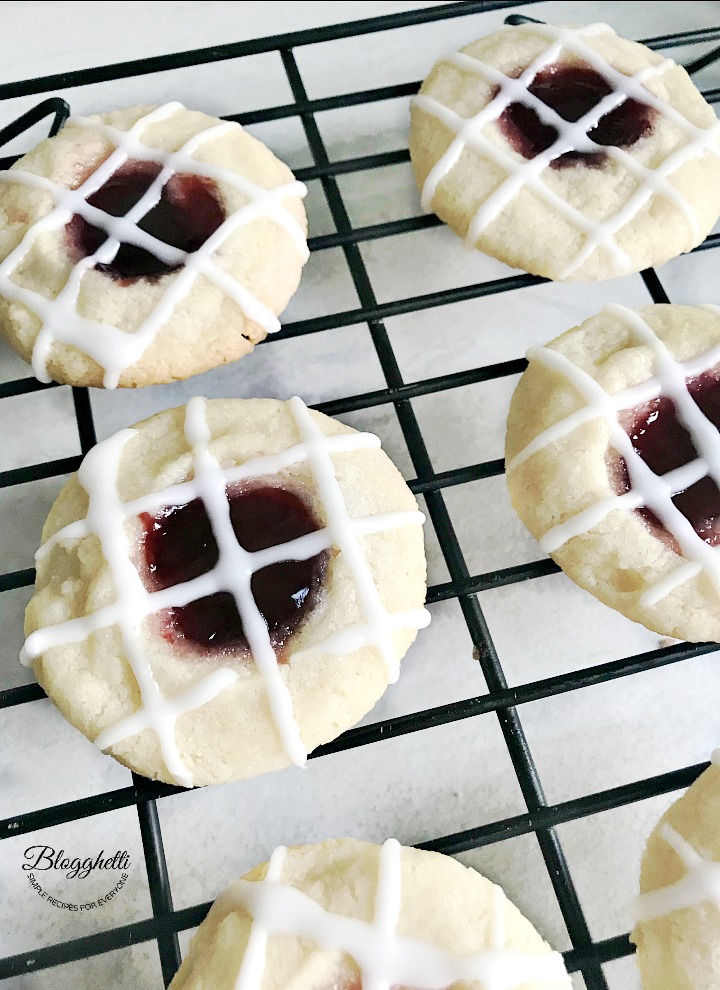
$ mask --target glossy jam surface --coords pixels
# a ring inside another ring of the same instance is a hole
[[[642,406],[621,413],[619,419],[640,457],[656,474],[662,475],[694,460],[698,455],[691,436],[678,418],[674,402],[666,396],[662,396]],[[712,545],[720,544],[720,490],[711,478],[705,477],[673,497],[674,504],[691,523],[700,537]],[[695,402],[709,420],[720,430],[720,367],[687,382],[688,389]],[[643,508],[637,511],[654,530],[664,532],[662,525],[650,510]],[[629,491],[630,484],[626,464],[622,460],[617,485],[619,491]]]
[[[197,251],[223,223],[225,215],[215,183],[211,179],[191,174],[179,173],[172,176],[163,188],[160,201],[137,223],[141,229],[167,244],[189,253]],[[124,216],[141,198],[161,171],[161,166],[153,162],[131,160],[115,172],[105,184],[86,200],[89,204],[114,217]],[[156,279],[182,266],[165,263],[149,251],[129,243],[122,243],[112,263],[99,264],[95,267],[117,281],[130,283],[140,278]],[[75,214],[66,227],[66,237],[72,255],[78,260],[94,253],[107,238],[107,232]]]
[[[143,546],[150,589],[161,590],[191,580],[211,570],[218,561],[218,549],[204,504],[199,498],[181,506],[170,506],[153,516],[145,514],[142,518],[145,532]],[[307,560],[278,562],[256,572],[252,577],[251,590],[256,603],[267,624],[272,644],[279,658],[286,641],[319,600],[329,554],[325,551]],[[244,549],[251,552],[282,544],[319,529],[320,525],[300,498],[291,491],[272,486],[258,486],[228,493],[231,520],[237,540]],[[248,651],[248,644],[234,597],[228,592],[221,591],[164,613],[164,636],[173,643],[185,641],[206,653]]]
[[[603,76],[588,65],[557,63],[547,67],[536,75],[528,91],[567,121],[576,122],[613,91],[613,87]],[[589,132],[589,138],[603,146],[629,147],[651,130],[655,114],[654,109],[634,99],[628,99],[603,117]],[[500,127],[513,148],[524,157],[530,159],[551,147],[559,135],[556,128],[543,122],[534,109],[520,102],[513,102],[505,109],[499,119]],[[579,164],[595,167],[602,165],[607,157],[603,152],[587,152],[569,151],[552,161],[551,167],[558,168]]]

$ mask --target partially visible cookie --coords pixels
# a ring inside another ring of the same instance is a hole
[[[302,198],[307,190],[269,149],[235,123],[222,121],[173,102],[160,107],[135,107],[86,118],[70,118],[57,136],[45,140],[0,176],[0,331],[41,380],[104,387],[149,385],[182,379],[241,357],[280,325],[277,318],[298,286],[302,267],[307,258],[306,221]]]
[[[570,990],[571,985],[560,955],[549,948],[532,926],[507,899],[502,890],[476,872],[440,854],[403,847],[391,839],[381,847],[349,838],[275,850],[268,864],[257,867],[222,893],[192,940],[189,952],[171,985],[172,990],[288,990],[356,990],[390,986],[397,990],[441,990]]]
[[[641,895],[635,906],[636,926],[631,936],[637,947],[637,960],[642,976],[644,990],[716,990],[720,983],[720,816],[720,769],[714,764],[701,775],[683,796],[673,804],[663,816],[649,838],[642,862],[640,882]]]
[[[720,640],[720,390],[720,308],[660,305],[631,310],[614,304],[546,345],[528,352],[529,365],[512,397],[506,435],[507,482],[513,505],[530,532],[576,583],[610,606],[662,635],[695,641]]]
[[[399,662],[430,615],[424,610],[425,572],[421,514],[408,487],[375,438],[308,409],[300,400],[194,400],[183,407],[165,411],[96,445],[61,492],[47,519],[37,560],[36,591],[26,610],[26,653],[42,686],[69,721],[116,759],[145,776],[188,786],[246,778],[303,761],[312,749],[335,738],[365,715],[399,673]]]
[[[658,265],[702,242],[720,215],[720,129],[713,109],[703,98],[684,69],[645,46],[621,38],[605,23],[576,28],[529,23],[504,28],[437,62],[412,104],[410,151],[425,210],[434,212],[472,246],[514,266],[555,280],[591,281],[616,277]]]

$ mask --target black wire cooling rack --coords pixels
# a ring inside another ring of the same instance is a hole
[[[479,574],[470,574],[444,500],[443,489],[503,474],[502,459],[435,473],[410,400],[416,397],[521,373],[527,362],[518,359],[408,383],[403,380],[383,319],[538,284],[544,279],[522,274],[379,304],[358,245],[363,242],[433,227],[441,222],[429,214],[360,227],[351,224],[336,176],[408,162],[406,148],[335,162],[330,160],[314,115],[319,112],[412,96],[420,86],[417,81],[310,100],[293,51],[297,47],[526,4],[467,0],[399,14],[54,75],[0,85],[0,100],[278,51],[295,102],[231,116],[243,125],[299,117],[313,156],[313,166],[294,170],[299,180],[319,179],[337,231],[308,240],[312,252],[341,246],[361,307],[286,324],[275,340],[360,324],[368,326],[386,383],[384,388],[319,404],[316,408],[332,416],[392,402],[417,475],[409,486],[424,497],[451,579],[428,589],[428,603],[457,599],[488,686],[488,694],[353,729],[312,753],[313,758],[495,711],[527,809],[525,813],[436,839],[423,847],[452,855],[531,832],[536,835],[573,948],[564,954],[569,971],[581,972],[588,990],[608,990],[602,965],[634,951],[627,935],[593,941],[554,826],[686,787],[708,766],[699,764],[549,806],[521,725],[518,706],[689,659],[718,648],[713,644],[680,644],[509,688],[477,595],[483,591],[556,573],[558,567],[548,558]],[[134,776],[132,785],[0,821],[0,840],[130,806],[137,808],[151,897],[152,917],[103,932],[0,959],[0,980],[153,940],[157,942],[164,981],[168,985],[180,963],[178,932],[197,926],[210,908],[208,903],[174,911],[156,802],[183,789]],[[62,98],[48,98],[0,131],[0,147],[43,120],[51,117],[50,135],[59,131],[71,110]],[[0,472],[0,487],[19,485],[76,471],[80,455]],[[706,43],[720,39],[720,26],[643,39],[655,50]],[[74,387],[72,392],[82,455],[96,442],[88,391]],[[31,684],[0,691],[0,709],[33,702],[45,696],[39,685]],[[0,400],[53,387],[28,377],[0,383]],[[0,574],[0,594],[33,584],[33,569]],[[670,301],[654,269],[641,274],[653,302]],[[720,58],[720,46],[685,65],[693,73]],[[695,250],[711,249],[720,243],[717,233]],[[710,102],[720,102],[719,88],[703,93]],[[15,158],[0,158],[0,168],[7,168]]]

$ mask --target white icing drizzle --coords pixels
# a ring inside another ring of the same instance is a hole
[[[392,938],[396,930],[402,905],[402,866],[401,861],[402,849],[397,839],[389,838],[380,849],[374,923],[376,929],[382,937]],[[361,982],[362,990],[390,990],[392,982],[385,977],[382,957],[375,957],[372,966],[364,965],[361,974]]]
[[[674,829],[666,823],[661,828],[660,835],[675,852],[686,868],[686,874],[676,883],[640,895],[634,902],[633,911],[637,922],[645,922],[668,915],[676,911],[696,907],[706,903],[720,907],[720,864],[707,855],[700,853]]]
[[[218,461],[209,449],[211,434],[206,420],[204,399],[193,399],[187,406],[185,432],[191,446],[198,494],[204,504],[218,548],[219,554],[213,577],[221,588],[228,590],[234,597],[254,662],[264,679],[271,713],[281,737],[283,747],[294,764],[303,765],[307,756],[293,712],[291,698],[281,675],[267,625],[252,595],[251,580],[257,565],[253,554],[243,549],[235,537],[230,514],[230,504],[226,495],[226,478]]]
[[[263,679],[272,716],[285,752],[293,764],[304,765],[307,755],[293,710],[292,700],[263,619],[251,592],[252,573],[279,561],[307,559],[333,546],[341,552],[356,586],[362,621],[337,631],[329,639],[292,654],[291,661],[312,653],[348,653],[368,645],[375,647],[386,665],[389,683],[397,678],[398,668],[391,639],[394,629],[422,629],[431,619],[425,608],[387,613],[358,540],[361,536],[424,523],[420,511],[389,512],[356,519],[350,518],[334,470],[332,454],[379,447],[380,440],[372,434],[358,433],[325,436],[300,398],[290,400],[289,407],[302,441],[276,454],[256,456],[239,465],[223,469],[212,452],[205,400],[196,396],[187,404],[184,430],[192,456],[193,479],[122,504],[116,486],[124,446],[137,432],[127,429],[92,448],[82,463],[77,477],[88,496],[88,516],[61,529],[39,549],[36,558],[41,561],[57,544],[67,545],[93,534],[99,538],[115,591],[115,600],[87,615],[36,630],[27,638],[21,659],[28,664],[51,648],[83,641],[98,630],[116,626],[120,629],[125,654],[142,693],[140,709],[101,732],[95,743],[104,750],[148,728],[156,733],[168,771],[183,786],[192,786],[192,774],[180,756],[175,739],[175,724],[181,715],[204,705],[239,679],[236,669],[218,668],[178,695],[168,698],[160,690],[144,648],[143,621],[149,616],[225,590],[234,596],[253,659]],[[275,476],[292,465],[307,461],[328,520],[325,528],[285,543],[252,553],[244,550],[234,538],[226,487],[251,478]],[[125,527],[127,521],[143,513],[155,513],[164,506],[184,504],[202,498],[218,548],[219,559],[212,571],[160,591],[147,591],[132,559],[132,551]]]
[[[563,438],[583,424],[599,418],[605,419],[609,433],[609,445],[623,457],[626,463],[631,487],[629,492],[603,499],[546,532],[539,542],[543,550],[551,554],[571,539],[589,532],[611,512],[618,509],[631,510],[643,505],[651,509],[678,544],[685,560],[674,570],[647,588],[640,600],[645,607],[655,605],[672,591],[701,572],[705,572],[720,595],[720,554],[696,533],[691,524],[671,500],[673,496],[707,475],[720,485],[720,433],[704,415],[687,390],[686,379],[710,370],[720,361],[720,347],[716,346],[688,362],[677,362],[663,343],[638,313],[619,305],[610,305],[604,310],[627,326],[636,340],[650,349],[653,357],[653,376],[648,382],[608,395],[593,378],[558,351],[544,347],[529,349],[528,357],[563,375],[587,404],[539,434],[507,466],[508,474],[539,451]],[[662,395],[672,398],[678,419],[691,435],[699,456],[694,460],[662,476],[655,475],[636,451],[617,418],[618,413]]]
[[[267,945],[269,930],[265,928],[253,918],[248,940],[236,981],[234,990],[251,990],[255,987],[259,988],[264,972],[267,955]],[[281,880],[282,870],[287,853],[286,847],[278,846],[273,852],[270,858],[265,879],[266,883],[277,883]],[[224,905],[224,895],[221,895],[220,904]]]
[[[473,248],[483,233],[524,188],[528,188],[585,235],[581,249],[557,278],[568,279],[601,247],[612,257],[618,275],[633,266],[629,257],[617,244],[616,234],[640,212],[654,194],[666,198],[681,212],[696,241],[701,235],[694,209],[668,180],[671,175],[686,162],[707,152],[720,156],[720,121],[703,128],[693,124],[666,101],[652,94],[642,83],[659,76],[676,64],[669,58],[629,76],[622,74],[582,38],[604,33],[615,34],[607,24],[594,24],[578,29],[536,24],[515,26],[512,30],[544,36],[551,44],[514,80],[482,60],[461,51],[440,60],[478,75],[499,88],[497,94],[474,117],[464,118],[425,93],[414,98],[414,104],[442,122],[456,136],[427,176],[422,193],[422,207],[429,212],[439,185],[453,169],[466,147],[482,152],[508,174],[477,210],[468,227],[466,242]],[[600,152],[623,165],[640,183],[620,210],[604,220],[592,220],[565,200],[542,181],[542,174],[551,163],[567,151]],[[650,106],[682,130],[688,142],[668,156],[655,168],[647,168],[622,148],[597,144],[587,134],[604,116],[631,97]],[[538,72],[559,59],[563,52],[575,54],[608,80],[614,89],[577,122],[569,122],[527,90]],[[543,122],[555,128],[559,135],[551,147],[530,159],[506,150],[482,131],[487,124],[498,119],[508,106],[515,101],[534,109]]]
[[[327,518],[327,529],[332,545],[339,549],[352,572],[363,622],[345,627],[311,648],[295,653],[296,658],[319,652],[346,654],[366,646],[374,646],[386,665],[389,683],[397,682],[399,674],[399,666],[393,643],[393,632],[402,628],[416,629],[425,627],[429,622],[429,613],[424,609],[413,609],[391,614],[385,608],[367,561],[359,544],[334,469],[332,459],[326,448],[324,434],[300,398],[294,397],[290,402],[301,438],[307,449],[307,456]]]
[[[123,372],[137,362],[201,275],[217,286],[239,306],[246,316],[272,334],[281,327],[273,311],[218,265],[213,258],[230,236],[243,225],[266,216],[288,233],[305,262],[309,254],[303,230],[282,201],[307,194],[304,184],[292,181],[268,190],[227,169],[199,160],[192,156],[206,144],[241,127],[233,121],[214,125],[193,136],[177,152],[165,152],[142,143],[142,135],[151,124],[163,121],[184,110],[182,103],[170,102],[143,116],[127,131],[84,118],[73,118],[74,124],[103,133],[116,148],[77,190],[70,190],[43,177],[15,168],[0,173],[0,182],[17,183],[50,192],[55,208],[29,228],[20,243],[0,265],[0,294],[29,308],[42,323],[33,348],[32,367],[39,381],[50,381],[47,365],[54,342],[73,345],[104,368],[104,387],[115,388]],[[182,268],[166,281],[162,298],[134,332],[128,333],[113,325],[83,317],[77,310],[83,275],[97,264],[112,262],[123,241],[149,250],[167,264],[183,264]],[[237,189],[247,198],[247,203],[230,215],[196,253],[185,253],[142,231],[136,224],[159,202],[164,185],[177,173],[194,174]],[[74,266],[64,287],[54,299],[22,286],[12,279],[43,232],[59,230],[69,222],[74,213],[106,231],[109,237],[92,256],[83,258]],[[163,168],[137,204],[123,217],[113,217],[86,202],[128,159],[156,162]]]
[[[253,457],[237,466],[226,469],[227,484],[232,485],[255,477],[278,474],[292,466],[305,461],[308,452],[301,443],[276,454]],[[195,490],[191,481],[177,484],[128,502],[125,506],[128,516],[154,512],[169,504],[182,504],[195,498]],[[329,454],[347,452],[352,450],[379,448],[381,444],[377,436],[367,433],[356,433],[326,436],[325,441]],[[86,520],[79,520],[64,527],[45,542],[36,553],[36,560],[42,559],[58,543],[72,542],[89,534],[90,530]],[[390,528],[398,524],[391,521],[395,518],[394,512],[372,517],[380,530],[383,520],[388,519],[392,524]],[[370,526],[371,520],[357,519],[357,527]]]
[[[175,739],[175,721],[180,713],[204,703],[238,679],[237,672],[230,670],[216,670],[183,696],[168,699],[163,696],[144,651],[141,623],[146,610],[147,591],[131,558],[131,546],[125,529],[126,515],[118,494],[116,483],[117,467],[123,448],[132,435],[131,431],[122,431],[91,450],[78,470],[78,480],[88,494],[88,525],[98,538],[113,579],[116,597],[116,622],[120,629],[125,654],[133,670],[141,695],[142,709],[134,717],[133,732],[139,731],[140,726],[152,725],[160,744],[163,758],[170,773],[181,782],[187,779],[187,771],[178,751]],[[101,748],[119,740],[116,731],[109,729],[96,740]],[[32,655],[32,649],[26,645],[27,654]]]
[[[362,990],[379,990],[395,986],[412,987],[418,990],[440,990],[460,982],[477,982],[486,990],[514,990],[525,985],[571,986],[561,956],[558,952],[523,952],[504,947],[504,894],[496,887],[492,894],[490,928],[491,948],[472,954],[456,953],[427,941],[396,934],[402,896],[402,848],[396,840],[390,838],[381,848],[374,920],[368,921],[327,911],[309,896],[292,886],[280,882],[280,867],[286,852],[282,847],[273,854],[266,879],[259,881],[237,880],[221,895],[212,910],[219,918],[230,911],[241,909],[251,914],[252,922],[248,943],[234,990],[260,990],[266,965],[268,936],[286,935],[310,941],[323,950],[351,957],[362,972]]]

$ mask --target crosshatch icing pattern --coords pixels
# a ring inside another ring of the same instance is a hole
[[[378,437],[363,432],[326,437],[299,397],[289,403],[301,442],[278,454],[252,458],[238,466],[223,470],[211,450],[204,398],[196,397],[187,404],[184,433],[192,453],[193,479],[124,504],[119,499],[116,482],[124,446],[136,433],[126,429],[91,449],[77,475],[89,498],[88,516],[63,528],[37,551],[40,559],[56,544],[76,541],[92,534],[98,537],[112,577],[116,601],[88,615],[36,630],[28,637],[22,654],[28,663],[52,647],[79,642],[98,629],[119,625],[126,654],[141,693],[142,708],[100,733],[95,742],[103,750],[149,727],[156,733],[167,768],[179,783],[192,787],[192,776],[181,757],[175,740],[175,722],[185,712],[205,704],[239,679],[237,671],[228,667],[216,669],[181,694],[168,698],[162,694],[144,650],[141,620],[149,615],[194,601],[221,591],[229,591],[235,599],[253,659],[263,678],[272,715],[289,760],[302,767],[307,757],[288,691],[282,679],[266,622],[252,597],[251,580],[253,573],[282,560],[305,560],[332,546],[342,553],[354,579],[362,620],[337,631],[327,639],[290,656],[299,659],[312,652],[350,653],[367,645],[373,646],[384,660],[389,684],[399,677],[399,666],[392,643],[393,632],[400,628],[421,629],[431,621],[426,608],[390,613],[385,609],[357,536],[424,522],[421,512],[392,512],[351,520],[333,468],[332,454],[381,445]],[[275,475],[290,465],[307,461],[327,518],[326,527],[287,543],[250,553],[239,544],[232,529],[226,486],[253,478]],[[210,572],[160,591],[147,592],[133,560],[124,521],[132,517],[198,498],[204,503],[219,550],[219,560]]]
[[[633,271],[631,258],[616,242],[616,234],[636,216],[656,193],[672,202],[685,219],[696,241],[701,237],[694,211],[668,179],[684,163],[705,151],[720,157],[720,122],[703,129],[694,124],[663,99],[658,98],[642,84],[660,76],[676,64],[669,57],[628,77],[618,71],[583,39],[605,34],[616,34],[609,25],[600,23],[574,29],[534,23],[514,27],[548,40],[548,47],[514,80],[478,58],[462,52],[447,56],[444,61],[463,71],[476,74],[498,87],[498,92],[475,116],[466,119],[425,93],[414,97],[415,105],[441,121],[455,136],[426,178],[422,192],[422,207],[430,212],[438,188],[458,162],[466,147],[482,152],[508,174],[476,212],[468,226],[466,242],[470,248],[524,187],[528,187],[586,236],[579,253],[558,275],[559,280],[570,279],[599,248],[609,253],[618,272]],[[626,168],[639,183],[620,210],[603,221],[593,220],[557,194],[542,179],[552,162],[571,150],[608,155]],[[687,137],[686,145],[668,155],[656,168],[647,168],[620,147],[596,144],[588,134],[603,117],[630,98],[650,106],[678,126]],[[570,122],[527,90],[540,71],[558,61],[563,54],[576,55],[610,82],[614,90],[575,122]],[[546,150],[527,160],[501,147],[483,132],[487,124],[498,119],[511,102],[527,105],[558,132],[557,140]]]
[[[402,898],[401,846],[394,838],[383,843],[379,856],[377,888],[374,918],[369,922],[326,910],[305,893],[282,881],[282,872],[287,852],[285,847],[277,847],[270,858],[265,879],[260,881],[237,880],[220,896],[215,910],[223,912],[236,907],[247,911],[253,918],[247,945],[234,990],[260,990],[266,965],[268,936],[287,935],[309,940],[327,950],[350,956],[359,967],[361,990],[389,990],[393,987],[440,988],[471,981],[490,990],[513,990],[522,984],[564,986],[569,984],[561,955],[555,952],[520,951],[507,947],[504,920],[505,896],[500,887],[494,887],[490,928],[492,940],[490,949],[473,953],[459,954],[424,940],[401,935],[397,931]]]
[[[620,454],[627,465],[632,488],[628,492],[602,500],[546,532],[539,542],[543,550],[551,554],[569,540],[594,528],[611,512],[620,509],[631,511],[642,506],[650,508],[678,544],[685,559],[672,573],[660,579],[643,593],[641,603],[652,606],[703,570],[720,594],[720,558],[716,550],[703,539],[671,499],[707,475],[720,484],[720,434],[693,400],[685,381],[716,367],[720,361],[720,345],[685,363],[676,362],[668,349],[638,313],[619,305],[610,305],[604,310],[629,327],[636,340],[652,350],[654,361],[654,375],[646,383],[608,395],[592,377],[556,350],[546,347],[533,347],[527,357],[563,375],[587,403],[582,408],[539,434],[506,466],[509,473],[538,451],[568,435],[580,425],[600,417],[606,421],[610,434],[610,446]],[[661,476],[654,473],[636,450],[617,418],[619,411],[643,404],[661,396],[670,396],[700,455],[687,464]],[[720,316],[720,307],[706,306],[712,311]]]
[[[720,908],[720,864],[702,850],[698,850],[675,829],[665,822],[660,831],[661,838],[679,856],[684,868],[684,875],[675,883],[640,895],[635,902],[633,914],[639,923],[666,916],[678,911],[710,905]],[[712,753],[712,765],[720,767],[720,749]]]
[[[138,361],[201,275],[216,285],[238,305],[246,316],[273,334],[281,325],[270,309],[216,263],[213,256],[239,227],[266,215],[290,235],[304,263],[309,254],[303,229],[283,204],[283,199],[307,195],[307,186],[295,180],[268,190],[231,170],[198,160],[192,155],[204,145],[240,127],[236,122],[223,122],[200,131],[175,152],[165,152],[143,143],[142,134],[151,124],[167,120],[185,107],[172,101],[145,114],[127,131],[88,118],[73,118],[75,124],[104,133],[116,147],[109,157],[75,190],[68,189],[34,173],[18,169],[0,172],[0,182],[18,183],[50,192],[56,207],[29,229],[20,243],[0,265],[0,290],[7,299],[25,305],[41,319],[41,328],[33,347],[32,368],[39,381],[50,382],[46,364],[54,341],[71,344],[96,361],[104,370],[103,386],[115,389],[122,373]],[[131,334],[113,325],[85,318],[77,309],[83,275],[97,264],[112,262],[123,242],[142,247],[167,264],[182,264],[182,270],[166,281],[161,301]],[[188,253],[169,245],[141,229],[137,224],[159,202],[163,189],[174,173],[199,175],[234,187],[247,197],[247,203],[230,215],[196,252]],[[64,227],[75,214],[107,231],[107,238],[94,253],[76,262],[62,290],[53,299],[19,284],[11,277],[19,269],[40,234]],[[144,194],[125,216],[115,217],[89,204],[87,199],[130,159],[157,163],[163,167]]]

